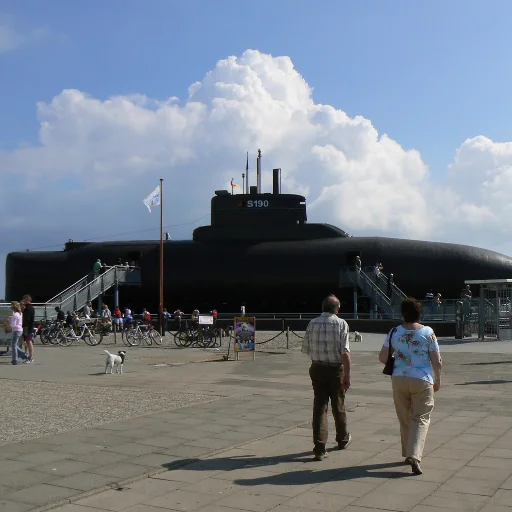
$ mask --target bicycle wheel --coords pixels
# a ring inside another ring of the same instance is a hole
[[[128,333],[130,332],[126,330],[122,330],[124,331],[121,331],[121,337],[124,344],[129,347],[132,346],[133,346],[130,342],[128,338]]]
[[[188,341],[188,336],[186,332],[182,331],[178,332],[174,339],[175,344],[179,347],[185,347]]]
[[[151,337],[153,342],[157,345],[161,345],[163,340],[162,341],[162,337],[158,331],[154,330],[151,330],[149,334]]]
[[[62,346],[66,347],[71,345],[75,339],[74,334],[72,334],[72,329],[71,329],[67,331],[60,331],[57,336],[56,340],[59,345]]]
[[[208,347],[210,342],[209,341],[208,336],[204,333],[198,333],[197,335],[196,342],[197,346],[201,348],[206,348]]]
[[[46,345],[47,344],[49,344],[51,340],[50,336],[51,330],[49,327],[46,327],[42,329],[40,334],[41,342]]]
[[[137,346],[141,343],[141,338],[136,332],[132,330],[133,331],[128,331],[126,334],[126,339],[127,343],[131,346]]]
[[[83,335],[82,338],[86,344],[90,345],[91,346],[96,346],[100,344],[102,342],[103,338],[103,334],[99,333],[94,334],[90,331],[86,330]]]
[[[143,334],[143,338],[147,345],[150,346],[152,345],[153,340],[150,332],[146,332]]]
[[[59,329],[53,329],[49,334],[49,342],[54,345],[57,344],[58,344],[58,338],[61,333],[63,334],[64,332],[62,328],[57,328]]]
[[[194,346],[198,347],[202,346],[203,339],[203,335],[200,331],[196,331],[189,334],[188,343],[186,346]]]

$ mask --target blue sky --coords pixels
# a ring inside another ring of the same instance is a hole
[[[305,99],[294,103],[295,93],[301,94],[300,76],[313,90],[314,109],[332,105],[332,111],[324,110],[327,136],[320,140],[294,137],[294,122],[273,115],[284,103],[276,96],[260,107],[264,127],[247,126],[247,133],[237,132],[237,112],[231,111],[216,130],[233,130],[235,141],[215,170],[209,173],[212,133],[201,132],[192,143],[187,139],[167,149],[167,138],[155,141],[155,155],[170,150],[173,157],[185,145],[188,154],[168,171],[191,173],[191,183],[205,182],[204,191],[194,190],[193,202],[186,186],[178,190],[179,181],[171,182],[176,196],[167,212],[166,224],[185,223],[207,214],[210,191],[229,181],[234,160],[264,143],[263,153],[293,172],[294,190],[307,193],[312,219],[331,222],[355,234],[373,234],[453,241],[492,248],[512,255],[512,244],[504,245],[502,214],[512,198],[512,145],[504,144],[512,140],[510,88],[512,70],[510,65],[512,2],[498,0],[364,1],[261,0],[253,3],[239,0],[146,0],[73,1],[3,0],[0,5],[0,173],[10,173],[9,189],[0,190],[0,213],[6,219],[22,202],[32,205],[32,215],[5,221],[8,234],[0,243],[0,265],[7,252],[107,234],[147,228],[149,221],[140,205],[139,194],[150,192],[161,173],[161,163],[127,174],[127,162],[152,160],[142,149],[154,141],[155,135],[138,135],[149,111],[121,109],[111,114],[105,101],[112,97],[142,94],[155,101],[177,96],[185,113],[190,85],[202,81],[200,97],[212,123],[215,101],[224,94],[215,83],[208,83],[207,72],[214,72],[218,83],[245,87],[246,95],[238,108],[252,119],[261,113],[249,100],[260,96],[249,86],[257,76],[270,96],[282,66],[279,60],[267,61],[262,69],[256,56],[242,57],[249,48],[274,57],[289,56],[297,73],[288,73],[280,84],[288,93],[284,110],[299,113],[309,108]],[[86,178],[102,170],[124,176],[118,200],[109,195],[107,207],[89,212],[90,224],[83,224],[86,197],[104,197]],[[336,127],[340,112],[368,119],[380,134],[385,133],[402,148],[372,140],[372,131],[349,119],[341,136]],[[407,221],[408,205],[396,212],[397,189],[413,198],[417,216]],[[363,195],[373,198],[371,204],[351,204],[341,211],[338,203]],[[235,55],[246,70],[240,76],[232,63],[223,67],[218,62]],[[172,237],[189,238],[192,226],[177,227]],[[277,137],[288,129],[279,150],[272,147],[274,127]],[[365,180],[375,183],[375,196],[357,186]],[[120,217],[101,230],[101,214]],[[180,132],[180,127],[153,122],[161,131]],[[143,213],[126,209],[132,195]],[[323,164],[328,161],[338,170],[335,179]],[[113,126],[109,115],[119,116],[119,126]],[[328,152],[331,145],[338,151],[333,160]],[[183,115],[192,127],[195,115]],[[451,174],[447,167],[460,155]],[[78,91],[73,95],[62,93],[66,88]],[[340,164],[340,153],[351,165]],[[69,145],[73,151],[59,159]],[[356,167],[359,179],[350,181]],[[47,129],[41,142],[40,127]],[[406,152],[418,149],[420,157]],[[297,142],[297,150],[285,152]],[[67,216],[56,221],[64,209]],[[301,164],[310,174],[298,170]]]
[[[67,1],[3,0],[0,10],[22,32],[39,27],[48,27],[50,34],[35,46],[28,45],[1,57],[2,74],[9,79],[0,81],[0,144],[3,149],[12,148],[22,142],[36,140],[38,127],[35,118],[35,102],[47,101],[66,87],[76,88],[103,99],[112,95],[142,92],[153,98],[163,98],[173,94],[183,99],[190,83],[201,78],[220,59],[253,48],[276,55],[289,55],[304,78],[314,87],[314,101],[340,107],[350,115],[360,114],[370,118],[379,131],[387,133],[407,148],[418,148],[434,172],[451,161],[454,149],[467,138],[483,133],[494,140],[512,140],[510,88],[511,69],[509,57],[512,39],[509,23],[512,15],[512,3],[505,0],[485,2],[462,0],[418,2],[402,1],[329,1],[279,0],[253,2],[217,0],[192,1],[152,0]]]

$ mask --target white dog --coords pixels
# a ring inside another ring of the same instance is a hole
[[[117,355],[109,353],[107,350],[103,350],[108,354],[107,356],[105,370],[105,374],[109,373],[108,372],[108,368],[110,367],[110,374],[114,373],[113,372],[114,364],[116,367],[116,373],[123,373],[123,366],[126,354],[126,351],[119,351]]]
[[[362,334],[361,334],[357,331],[355,331],[354,334],[354,342],[362,342],[363,340]]]

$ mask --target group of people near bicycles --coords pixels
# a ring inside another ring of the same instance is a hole
[[[185,313],[179,309],[175,310],[171,315],[164,307],[163,313],[165,330],[169,332],[173,331],[181,331],[185,329],[193,329],[197,330],[199,326],[200,311],[197,309],[192,310],[190,321],[185,321],[184,318]],[[218,313],[216,309],[209,311],[209,315],[213,317],[213,326],[214,328],[218,317]]]
[[[86,321],[91,324],[96,328],[103,328],[105,332],[111,332],[114,327],[118,333],[133,328],[134,324],[134,318],[139,317],[129,307],[125,307],[123,311],[116,306],[112,312],[106,303],[102,304],[100,311],[93,309],[91,302],[87,302],[80,312],[70,311],[65,312],[59,307],[54,307],[57,314],[57,321],[61,322],[67,326],[77,328],[81,322]],[[184,329],[197,329],[199,325],[200,310],[194,309],[189,320],[184,320],[185,313],[178,308],[171,315],[165,307],[163,311],[164,330],[169,332],[174,331],[181,331]],[[140,316],[140,321],[143,326],[151,324],[151,313],[144,307]],[[214,327],[219,314],[215,308],[208,313],[213,317],[213,323]]]
[[[86,321],[96,327],[100,327],[109,332],[115,327],[118,332],[132,328],[134,321],[134,315],[131,308],[125,307],[123,313],[117,305],[112,313],[107,304],[102,304],[100,312],[92,308],[92,302],[86,303],[81,312],[69,311],[65,312],[59,307],[54,308],[57,313],[57,320],[70,327],[77,327],[82,322]],[[151,321],[151,316],[145,307],[141,315],[143,324],[149,324]]]

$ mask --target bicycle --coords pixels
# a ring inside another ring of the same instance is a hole
[[[138,322],[134,322],[136,326],[131,328],[128,331],[124,331],[123,341],[130,346],[138,346],[143,339],[149,347],[153,342],[157,345],[162,345],[162,338],[159,332],[150,324],[142,325]]]
[[[174,335],[174,343],[179,347],[188,347],[195,343],[199,344],[203,342],[203,336],[202,332],[195,327],[190,328],[186,324],[183,329],[180,325],[180,329]]]
[[[200,336],[199,334],[197,341],[197,345],[202,348],[211,348],[216,346],[217,342],[217,338],[218,334],[217,333],[218,329],[208,325],[209,326],[201,326],[199,329]]]
[[[69,326],[60,331],[57,336],[57,343],[62,346],[70,346],[73,342],[82,339],[86,343],[91,346],[97,346],[102,342],[103,338],[103,334],[99,333],[93,334],[86,323],[84,322],[78,326],[80,330],[77,334],[72,326]]]

